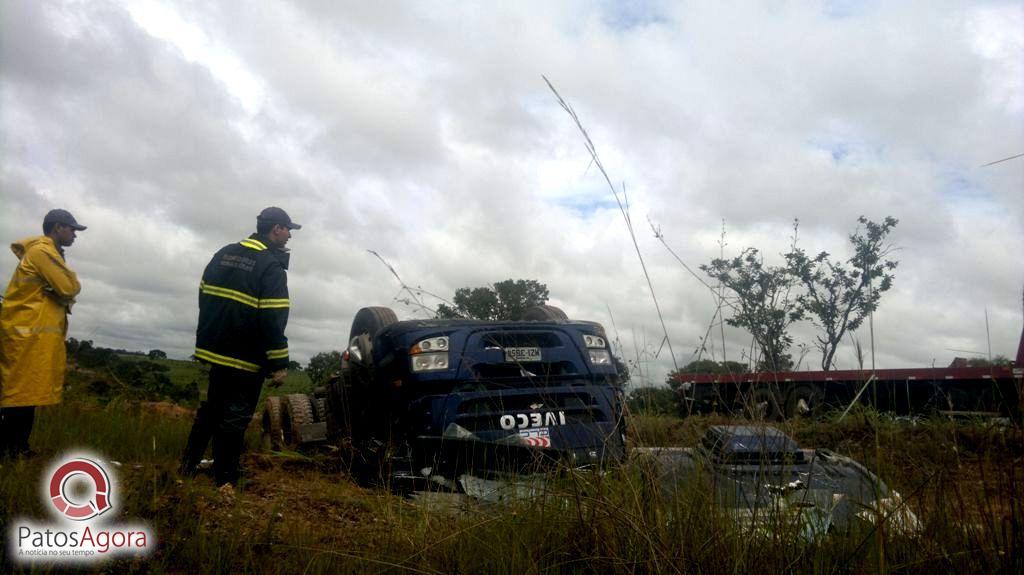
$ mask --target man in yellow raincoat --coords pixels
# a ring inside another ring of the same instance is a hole
[[[0,457],[32,455],[28,442],[35,416],[35,407],[60,403],[66,368],[65,336],[67,329],[67,316],[81,287],[75,273],[65,264],[63,248],[73,245],[77,231],[85,230],[67,210],[55,209],[47,213],[43,221],[43,236],[32,237],[13,243],[11,249],[20,261],[5,292],[0,315]]]

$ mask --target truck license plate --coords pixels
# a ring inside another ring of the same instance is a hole
[[[505,348],[505,358],[506,362],[535,362],[541,360],[541,349],[537,347],[515,347],[511,348]]]

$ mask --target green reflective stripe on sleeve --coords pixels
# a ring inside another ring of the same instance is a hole
[[[288,348],[282,348],[284,349],[270,350],[266,351],[266,355],[268,359],[280,359],[287,358],[289,354]]]
[[[257,372],[261,369],[259,365],[231,357],[220,355],[204,349],[196,348],[195,353],[196,357],[213,363],[246,371],[253,372]]]
[[[268,249],[265,245],[257,240],[251,238],[240,241],[240,244],[244,246],[258,251],[262,251]]]
[[[260,309],[290,308],[290,302],[288,298],[271,298],[269,299],[260,299],[258,305]]]
[[[239,291],[217,286],[201,283],[200,288],[201,293],[214,296],[230,299],[254,308],[259,307],[259,300],[255,297],[249,295]]]

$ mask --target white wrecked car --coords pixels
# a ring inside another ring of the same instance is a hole
[[[699,476],[708,480],[718,502],[738,523],[752,527],[758,533],[792,528],[808,539],[815,539],[832,530],[847,530],[859,524],[870,527],[885,524],[888,531],[911,535],[921,530],[920,522],[895,491],[888,488],[884,482],[858,462],[826,449],[801,449],[792,438],[773,426],[712,426],[696,448],[641,448],[634,451],[636,458],[652,458],[663,492],[670,498],[687,481]]]

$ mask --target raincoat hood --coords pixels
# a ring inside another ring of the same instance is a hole
[[[41,244],[48,244],[54,248],[60,254],[63,259],[64,253],[61,247],[56,245],[50,237],[44,235],[26,238],[18,241],[11,244],[11,249],[15,256],[20,260],[22,259],[29,248]]]

